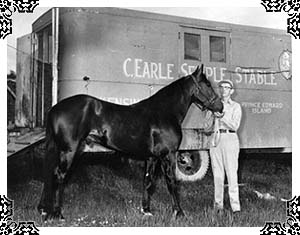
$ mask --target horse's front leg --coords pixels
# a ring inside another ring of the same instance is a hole
[[[175,172],[176,166],[176,153],[174,152],[170,152],[169,154],[162,159],[162,167],[166,181],[167,186],[168,190],[172,197],[172,203],[173,211],[172,218],[176,219],[176,218],[185,216],[184,215],[183,210],[181,209],[179,197],[179,183],[176,178]]]
[[[155,170],[157,163],[157,159],[155,159],[152,157],[145,161],[145,171],[143,183],[143,190],[142,207],[142,211],[144,214],[145,215],[152,216],[152,214],[150,210],[150,201],[151,197],[154,192],[155,186]]]

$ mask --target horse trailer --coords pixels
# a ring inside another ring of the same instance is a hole
[[[242,108],[242,121],[238,131],[241,149],[247,151],[292,152],[292,78],[291,38],[285,31],[281,30],[217,22],[114,8],[53,8],[37,19],[32,25],[32,33],[19,38],[17,42],[17,86],[15,122],[16,126],[33,128],[44,127],[47,119],[47,111],[56,103],[64,98],[78,94],[87,94],[117,104],[128,105],[138,102],[154,94],[159,90],[177,79],[192,72],[200,64],[204,64],[207,76],[217,91],[217,82],[226,79],[231,80],[235,86],[234,100],[240,103]],[[208,163],[208,146],[209,134],[206,130],[204,120],[205,112],[192,104],[182,125],[183,137],[179,151],[183,157],[196,160],[195,156],[200,156],[197,168],[193,173],[184,172],[180,177],[201,178],[205,173]],[[85,151],[101,151],[96,147]]]

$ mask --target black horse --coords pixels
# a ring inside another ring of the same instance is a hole
[[[111,103],[86,95],[78,95],[67,98],[52,107],[48,114],[46,133],[46,148],[44,176],[44,188],[38,208],[44,220],[52,218],[64,219],[61,212],[64,183],[66,177],[75,158],[81,153],[88,140],[110,149],[121,152],[129,156],[145,161],[145,172],[143,184],[142,212],[150,215],[150,197],[152,193],[151,189],[154,183],[154,173],[156,165],[160,163],[165,177],[168,190],[172,197],[173,216],[177,217],[184,214],[180,206],[178,188],[178,183],[175,176],[176,152],[179,147],[182,137],[181,124],[191,104],[195,103],[214,112],[223,112],[223,104],[212,88],[211,84],[204,74],[203,65],[195,70],[192,74],[181,78],[165,87],[149,98],[129,106],[124,106]]]

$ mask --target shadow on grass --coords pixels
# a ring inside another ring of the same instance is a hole
[[[67,220],[63,223],[55,222],[43,224],[36,209],[42,190],[41,176],[37,174],[40,170],[36,169],[34,174],[29,170],[33,167],[17,168],[26,166],[26,161],[17,164],[9,163],[12,167],[8,169],[10,175],[17,174],[23,169],[28,169],[27,176],[15,181],[8,181],[8,197],[14,200],[15,210],[14,220],[35,221],[40,226],[249,226],[262,227],[266,221],[286,221],[285,203],[280,201],[281,197],[289,199],[292,195],[291,188],[291,164],[287,164],[284,160],[277,161],[273,159],[253,158],[244,158],[242,183],[245,185],[240,187],[240,196],[242,211],[238,218],[234,218],[231,212],[227,188],[225,188],[224,196],[225,213],[221,216],[216,215],[212,209],[214,190],[211,168],[201,181],[181,183],[180,191],[182,206],[187,217],[177,221],[171,221],[171,199],[163,178],[158,178],[156,190],[152,198],[153,217],[143,217],[140,211],[141,207],[143,168],[143,162],[127,161],[116,155],[99,156],[83,155],[76,164],[65,190],[64,213]],[[254,189],[264,193],[268,192],[275,196],[277,200],[265,200],[257,198]],[[37,159],[34,166],[40,167]],[[22,175],[27,174],[23,170]]]

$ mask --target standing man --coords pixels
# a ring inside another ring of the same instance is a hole
[[[210,148],[210,152],[213,175],[214,175],[214,208],[218,211],[223,209],[224,183],[225,171],[229,187],[229,193],[230,203],[233,213],[241,211],[239,197],[238,179],[237,174],[238,168],[239,146],[239,141],[237,133],[236,133],[240,125],[242,113],[240,104],[232,100],[231,96],[234,92],[234,86],[231,80],[224,80],[218,83],[221,97],[224,107],[223,115],[218,114],[214,115],[214,137],[216,137],[213,144]]]

